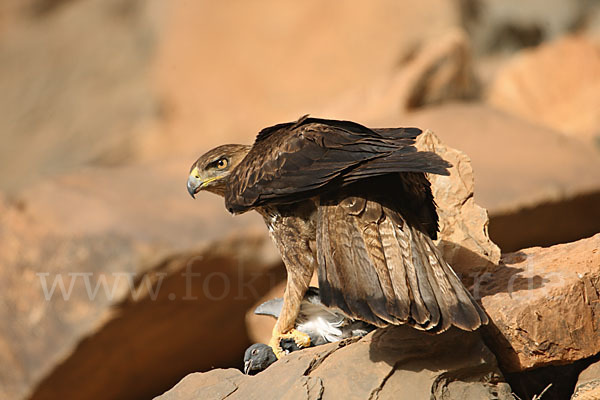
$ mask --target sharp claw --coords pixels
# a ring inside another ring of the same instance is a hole
[[[269,343],[269,345],[272,349],[277,359],[280,359],[284,354],[283,350],[280,345],[280,339],[278,335],[273,335]]]
[[[311,345],[310,335],[295,329],[293,329],[286,333],[273,333],[272,337],[268,345],[273,349],[275,356],[279,359],[286,354],[281,347],[281,339],[293,339],[296,345],[301,348],[308,347]]]

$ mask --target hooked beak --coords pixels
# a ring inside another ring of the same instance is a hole
[[[252,360],[249,360],[244,363],[244,374],[247,375],[248,375],[252,366]]]
[[[201,182],[190,175],[187,182],[187,189],[192,198],[195,198],[195,194],[200,190],[201,186]]]
[[[187,184],[187,189],[192,198],[195,198],[195,194],[196,194],[201,190],[203,183],[200,178],[200,175],[197,167],[194,167],[190,173],[188,177]]]

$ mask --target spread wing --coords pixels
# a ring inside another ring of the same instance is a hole
[[[400,205],[381,197],[367,196],[340,196],[322,200],[317,221],[317,243],[318,271],[321,300],[325,305],[339,308],[350,317],[360,319],[378,326],[407,323],[423,330],[443,331],[454,325],[466,330],[473,330],[487,322],[487,317],[443,258],[428,235],[406,219]]]
[[[449,164],[432,152],[418,152],[414,146],[414,140],[422,131],[416,128],[405,128],[372,130],[361,125],[347,121],[328,120],[304,117],[297,122],[277,125],[261,131],[253,147],[241,163],[231,173],[225,198],[226,206],[231,212],[244,212],[251,208],[268,204],[282,204],[296,202],[330,190],[337,189],[362,179],[392,173],[409,171],[448,174]]]

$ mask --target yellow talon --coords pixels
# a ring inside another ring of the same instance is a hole
[[[310,336],[307,334],[303,332],[299,331],[295,329],[293,329],[289,332],[281,335],[280,339],[293,339],[297,346],[300,347],[309,347],[311,343]]]
[[[272,349],[277,359],[280,359],[284,354],[283,350],[280,345],[280,340],[277,336],[272,336],[271,340],[269,341],[269,345]]]
[[[296,345],[301,348],[310,346],[311,342],[309,334],[293,329],[286,333],[280,333],[274,332],[270,341],[269,344],[278,359],[280,359],[285,353],[281,347],[280,343],[282,339],[293,339]]]

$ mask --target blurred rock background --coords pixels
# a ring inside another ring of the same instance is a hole
[[[258,0],[254,2],[193,0],[3,0],[0,4],[0,336],[0,399],[52,399],[61,398],[144,399],[163,393],[190,372],[240,365],[242,351],[256,338],[243,316],[265,295],[275,295],[285,272],[257,214],[233,218],[224,210],[221,199],[207,194],[192,202],[184,187],[189,165],[205,150],[225,142],[250,143],[261,128],[309,113],[316,116],[351,119],[370,126],[416,126],[433,130],[444,143],[467,154],[472,161],[476,202],[490,212],[489,235],[505,254],[530,246],[548,246],[582,239],[600,232],[600,0],[451,0],[347,2]],[[547,365],[536,361],[519,363],[534,377],[506,376],[517,392],[513,382],[534,381],[538,368],[555,368],[555,357]],[[598,354],[595,350],[560,359],[564,363]],[[519,370],[508,362],[504,372]]]

